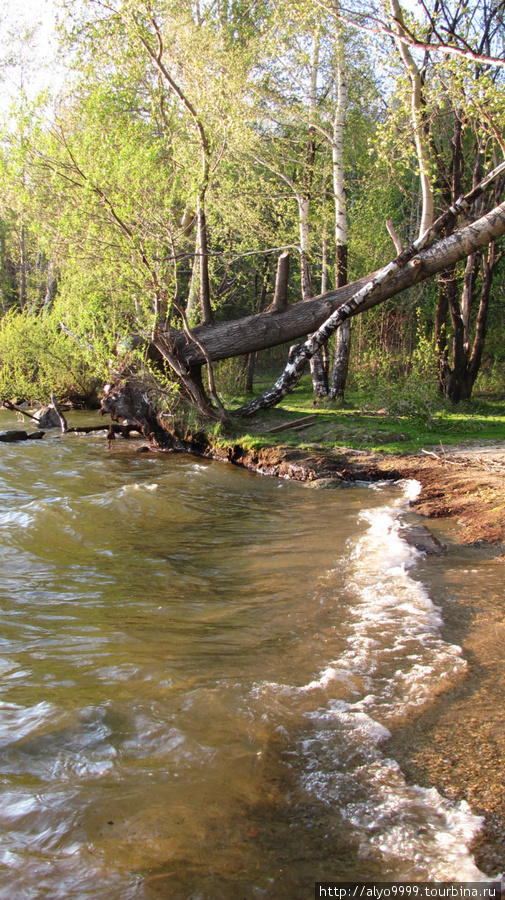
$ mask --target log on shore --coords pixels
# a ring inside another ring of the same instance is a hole
[[[296,430],[306,424],[306,423],[315,424],[318,418],[318,414],[312,414],[307,416],[296,419],[284,424],[278,425],[266,430],[265,433],[270,434],[280,432],[286,430]]]

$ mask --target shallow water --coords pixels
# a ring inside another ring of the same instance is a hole
[[[396,762],[383,756],[381,741],[466,675],[460,648],[443,640],[443,619],[416,575],[416,553],[400,538],[406,486],[357,487],[325,492],[186,457],[135,454],[134,446],[117,441],[108,452],[104,437],[49,434],[42,441],[0,446],[0,778],[0,898],[210,898],[309,898],[316,880],[480,879],[466,846],[480,822],[465,805],[449,804],[438,793],[407,785]],[[16,427],[13,415],[0,413],[0,428]]]

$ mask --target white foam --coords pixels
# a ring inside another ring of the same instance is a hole
[[[412,717],[461,677],[466,667],[460,647],[446,643],[441,636],[442,618],[423,585],[409,574],[420,554],[401,539],[400,522],[406,502],[419,494],[418,482],[406,482],[404,495],[398,502],[362,514],[369,527],[344,560],[347,590],[355,597],[342,632],[347,628],[345,648],[336,659],[328,661],[317,676],[303,686],[292,689],[323,703],[306,715],[310,724],[296,752],[304,759],[302,781],[306,789],[323,803],[337,806],[359,837],[364,858],[371,853],[389,879],[440,880],[481,880],[487,877],[476,868],[467,846],[482,824],[466,804],[455,804],[442,798],[435,789],[427,790],[407,784],[397,763],[385,757],[380,746],[390,735],[390,728]],[[334,683],[339,681],[339,691],[346,681],[353,686],[347,701],[327,699]],[[356,684],[361,685],[361,695],[356,699]],[[288,686],[276,685],[275,690],[289,690]]]

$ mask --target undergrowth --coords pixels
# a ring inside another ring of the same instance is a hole
[[[352,378],[343,405],[324,400],[315,406],[310,375],[306,375],[292,393],[273,409],[262,411],[250,420],[236,419],[231,434],[220,428],[215,429],[214,440],[227,442],[231,437],[250,449],[260,449],[277,446],[297,447],[330,451],[337,447],[378,452],[409,454],[428,448],[432,449],[484,440],[505,441],[505,400],[477,394],[474,399],[455,407],[445,401],[437,391],[435,379],[407,378],[387,379],[386,372],[371,382],[365,378]],[[316,415],[315,420],[302,429],[270,432],[275,427],[309,415]],[[222,395],[228,408],[237,409],[251,397],[231,392]],[[270,373],[262,373],[255,383],[255,393],[260,393],[275,380]]]

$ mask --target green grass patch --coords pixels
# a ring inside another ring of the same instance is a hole
[[[314,403],[310,376],[305,376],[295,390],[276,408],[260,412],[250,420],[238,420],[233,430],[233,439],[252,449],[281,446],[328,450],[338,447],[394,454],[411,454],[420,450],[445,447],[485,440],[498,442],[505,441],[505,401],[489,401],[482,397],[454,408],[436,396],[423,397],[422,402],[408,402],[400,396],[386,406],[381,405],[381,397],[373,398],[367,392],[350,390],[343,405],[324,401],[318,407]],[[314,413],[318,419],[302,430],[291,430],[269,433],[271,428]],[[230,409],[237,409],[251,397],[234,395],[223,398]],[[259,393],[271,384],[272,380],[265,375],[255,384],[255,393]]]

